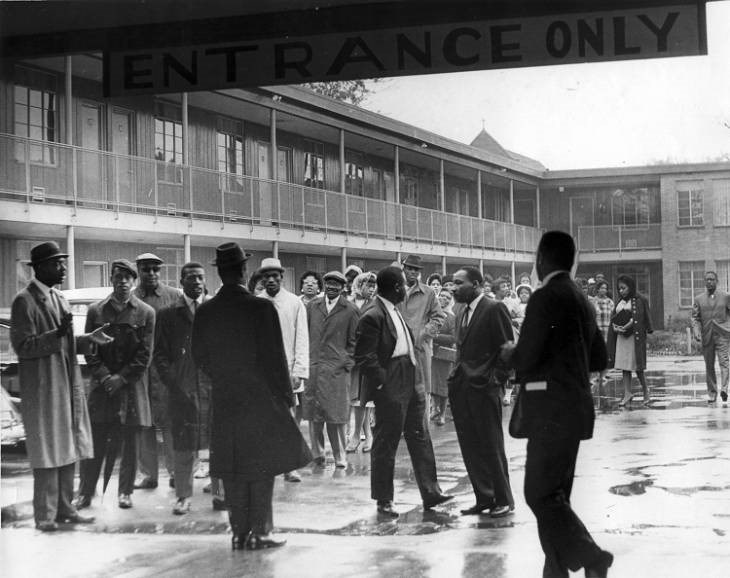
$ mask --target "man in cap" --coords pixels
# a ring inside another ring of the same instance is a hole
[[[22,398],[22,410],[26,436],[26,449],[33,473],[34,485],[33,504],[36,527],[45,532],[58,530],[58,523],[92,523],[94,518],[80,515],[73,504],[74,474],[76,461],[93,456],[92,435],[84,388],[77,364],[77,352],[83,352],[95,344],[104,344],[113,339],[104,333],[104,326],[89,334],[74,336],[71,311],[66,300],[54,287],[65,280],[67,254],[61,252],[57,243],[50,241],[32,247],[30,264],[35,276],[24,290],[17,294],[12,302],[10,338],[19,360],[19,376]]]
[[[407,284],[405,299],[398,305],[399,311],[414,334],[414,344],[416,352],[417,364],[416,378],[418,383],[423,385],[426,393],[426,415],[429,415],[429,396],[431,392],[431,376],[432,346],[433,339],[438,333],[446,318],[432,289],[420,281],[420,275],[423,268],[421,258],[416,255],[408,255],[402,264]]]
[[[178,499],[173,509],[174,515],[184,515],[190,511],[193,488],[193,469],[200,452],[207,452],[209,444],[210,406],[210,381],[196,365],[192,357],[191,346],[192,327],[197,308],[209,299],[205,293],[205,273],[202,263],[189,262],[182,266],[180,282],[184,292],[176,304],[161,309],[157,317],[154,353],[154,361],[159,375],[167,390],[169,406],[168,411],[174,456],[175,492]],[[218,478],[212,478],[213,509],[220,510],[225,509]]]
[[[156,366],[151,364],[144,377],[148,384],[152,417],[152,427],[142,428],[139,435],[138,446],[138,465],[142,479],[135,484],[135,489],[155,489],[158,484],[159,467],[157,433],[158,428],[162,435],[162,449],[165,460],[165,466],[170,476],[170,486],[174,488],[174,475],[173,471],[174,457],[167,413],[167,391],[159,376]],[[135,258],[139,274],[139,283],[134,292],[135,297],[152,307],[156,314],[163,308],[176,304],[179,300],[182,293],[179,289],[168,286],[160,282],[160,273],[163,260],[152,253],[142,253]]]
[[[151,426],[151,413],[147,383],[143,378],[151,361],[155,324],[155,311],[132,294],[137,277],[135,267],[127,259],[119,259],[111,263],[111,276],[112,292],[108,297],[89,306],[86,321],[86,332],[108,326],[107,332],[114,338],[113,342],[98,347],[96,352],[86,355],[87,365],[92,374],[88,401],[94,441],[94,458],[82,461],[79,495],[76,502],[77,508],[89,507],[95,491],[103,460],[115,460],[116,448],[110,456],[108,439],[121,438],[122,454],[119,472],[118,505],[124,509],[131,508],[136,466],[137,437],[141,428]]]
[[[273,536],[272,497],[275,476],[301,467],[311,461],[311,454],[290,412],[292,392],[287,360],[275,306],[268,300],[255,297],[245,287],[245,262],[249,256],[234,241],[216,247],[215,265],[223,285],[214,297],[200,306],[193,322],[192,348],[194,361],[212,380],[212,410],[210,475],[223,479],[230,522],[233,532],[232,545],[233,549],[257,549],[281,546],[286,542]]]
[[[340,271],[331,271],[324,275],[325,295],[312,300],[307,306],[310,350],[309,356],[310,364],[309,376],[303,396],[303,418],[309,420],[310,440],[316,466],[325,466],[324,428],[325,424],[337,469],[347,467],[346,450],[346,428],[349,421],[349,401],[350,373],[354,365],[354,354],[356,330],[359,312],[342,294],[347,281]]]
[[[262,278],[266,290],[259,296],[274,302],[280,324],[293,392],[299,398],[304,386],[304,382],[309,376],[309,337],[305,304],[297,297],[282,286],[284,270],[278,258],[264,258],[256,274]],[[285,473],[285,480],[292,482],[298,482],[302,479],[297,471]],[[295,411],[301,416],[300,399],[295,402]]]
[[[454,497],[443,494],[437,480],[436,466],[432,443],[425,419],[426,402],[423,384],[415,382],[416,360],[413,336],[396,306],[405,298],[406,282],[402,269],[391,266],[383,269],[377,275],[378,296],[360,317],[357,329],[355,358],[360,370],[365,399],[374,401],[376,417],[371,457],[371,497],[376,501],[378,514],[390,518],[399,517],[393,506],[394,489],[393,480],[396,453],[401,437],[405,438],[413,467],[414,475],[422,497],[424,509],[429,509]]]

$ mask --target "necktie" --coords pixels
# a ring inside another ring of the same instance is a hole
[[[462,327],[462,332],[466,330],[468,326],[470,309],[470,305],[467,305],[462,318],[461,329]]]
[[[192,303],[192,311],[193,315],[195,315],[197,308],[197,304],[198,306],[197,300],[193,300]]]

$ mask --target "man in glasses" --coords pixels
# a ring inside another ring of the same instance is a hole
[[[174,457],[167,413],[167,391],[159,376],[157,368],[151,363],[143,378],[147,381],[152,413],[152,426],[140,429],[138,444],[138,468],[142,477],[135,485],[135,489],[153,489],[157,487],[159,465],[157,447],[157,430],[162,431],[163,449],[165,460],[165,466],[170,476],[170,486],[174,488],[174,475],[173,471]],[[166,285],[160,282],[160,272],[164,261],[152,253],[144,253],[136,256],[136,264],[139,276],[139,282],[133,293],[133,295],[152,307],[157,315],[161,309],[176,304],[182,294],[181,290]]]

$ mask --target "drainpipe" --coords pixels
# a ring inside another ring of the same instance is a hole
[[[67,275],[66,277],[68,289],[76,289],[75,276],[75,235],[74,226],[70,225],[66,227],[66,250],[69,255],[67,259]]]
[[[190,262],[191,260],[191,240],[189,234],[184,234],[183,238],[184,244],[184,259],[185,263]]]

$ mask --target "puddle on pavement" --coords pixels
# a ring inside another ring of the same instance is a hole
[[[613,371],[608,374],[606,382],[599,387],[595,385],[593,389],[594,404],[596,408],[603,411],[660,409],[665,410],[686,407],[702,407],[707,406],[707,397],[706,376],[704,372],[693,372],[661,371],[654,370],[645,372],[648,387],[650,392],[651,402],[646,406],[642,405],[643,400],[641,387],[636,376],[632,373],[632,391],[634,398],[622,409],[618,404],[623,397],[623,385],[621,373],[617,371]],[[726,421],[718,421],[717,427],[724,429],[730,428],[730,424]],[[721,407],[728,407],[718,400],[717,405]]]
[[[647,486],[652,486],[654,482],[650,479],[648,479],[615,486],[609,488],[609,492],[617,495],[626,496],[630,496],[644,494]]]

